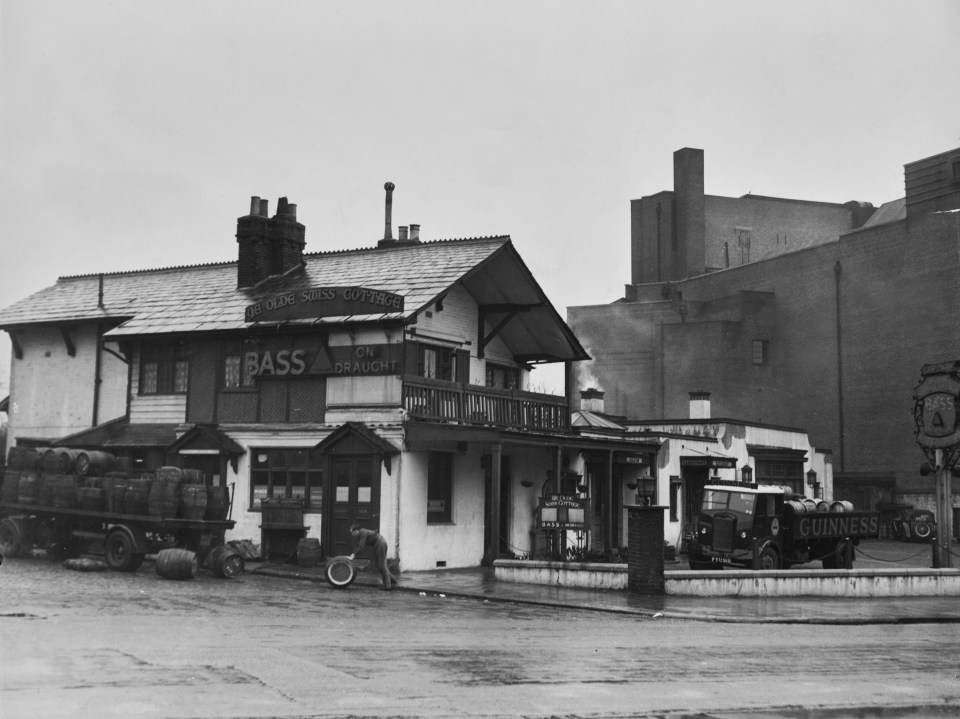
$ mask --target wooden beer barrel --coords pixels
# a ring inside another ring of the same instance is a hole
[[[178,516],[180,501],[181,474],[179,468],[173,467],[161,467],[156,470],[153,482],[149,493],[148,512],[150,516],[174,518]]]
[[[44,473],[39,474],[38,504],[42,506],[49,507],[54,505],[54,490],[57,475]]]
[[[7,461],[7,469],[18,470],[22,469],[22,464],[25,448],[13,446],[8,450]]]
[[[0,485],[0,501],[7,503],[18,503],[18,486],[20,474],[20,470],[12,469],[9,467],[4,471],[2,485]]]
[[[176,548],[163,549],[158,553],[155,568],[158,575],[166,579],[187,580],[195,578],[198,571],[198,560],[195,553],[188,550]]]
[[[138,477],[128,479],[123,496],[123,513],[129,515],[148,516],[149,512],[149,498],[154,479],[150,477]]]
[[[75,470],[77,475],[82,477],[95,476],[103,476],[114,468],[115,460],[114,456],[108,452],[82,450],[76,455],[75,462]]]
[[[123,514],[123,496],[130,477],[126,473],[112,472],[103,477],[101,481],[101,485],[104,491],[105,507],[107,512]]]
[[[216,547],[209,552],[206,558],[205,563],[210,569],[223,578],[232,578],[243,573],[245,566],[245,562],[241,553],[235,548],[227,544],[223,544]]]
[[[76,494],[78,485],[77,478],[72,474],[56,474],[54,479],[53,492],[53,507],[70,509],[75,508],[76,502]]]
[[[218,487],[207,487],[207,502],[206,506],[205,519],[221,521],[227,518],[229,511],[230,498],[229,493],[230,491],[228,487]]]
[[[90,511],[105,511],[106,505],[103,487],[93,486],[83,486],[76,489],[76,505],[78,509]]]
[[[183,484],[180,488],[180,494],[179,515],[181,518],[194,520],[203,520],[206,514],[207,498],[207,489],[204,485],[190,484]]]
[[[21,471],[17,487],[17,502],[24,504],[37,505],[39,500],[39,482],[37,473],[34,471]]]
[[[297,560],[299,565],[305,567],[314,567],[322,560],[322,553],[320,541],[316,538],[306,537],[298,540],[297,551]]]
[[[80,452],[80,450],[54,447],[48,450],[43,454],[42,461],[42,468],[44,472],[54,474],[69,474],[74,472],[75,468],[76,457]]]

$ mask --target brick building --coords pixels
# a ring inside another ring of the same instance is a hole
[[[932,479],[919,474],[924,457],[916,444],[912,393],[924,364],[960,359],[960,334],[955,327],[960,295],[960,148],[913,162],[905,166],[905,198],[885,204],[809,202],[749,195],[734,198],[705,195],[703,151],[686,148],[674,153],[674,189],[631,201],[631,279],[622,299],[610,305],[570,307],[567,320],[593,358],[574,367],[578,386],[602,388],[609,412],[635,419],[684,417],[690,391],[710,392],[714,416],[807,428],[814,447],[832,453],[835,495],[863,506],[897,501],[927,507],[932,503]]]

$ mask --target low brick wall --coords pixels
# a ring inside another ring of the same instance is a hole
[[[751,597],[807,596],[841,597],[960,596],[960,569],[877,569],[847,570],[793,569],[788,570],[764,571],[742,570],[700,571],[665,571],[665,594],[675,596],[728,596]],[[495,560],[494,575],[497,581],[606,590],[628,590],[627,564],[609,564],[558,562],[531,560]]]
[[[535,560],[505,560],[499,559],[494,561],[494,577],[498,581],[529,584],[548,585],[604,590],[626,590],[628,582],[627,564],[618,563],[585,563]]]
[[[910,596],[960,596],[960,569],[913,569],[809,570],[798,569],[767,571],[725,570],[719,571],[679,571],[666,573],[666,594],[677,596],[701,596],[775,597],[790,596],[856,597],[862,598]]]

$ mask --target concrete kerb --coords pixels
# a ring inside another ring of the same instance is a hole
[[[853,598],[823,599],[774,597],[770,598],[749,597],[718,602],[716,597],[693,598],[656,596],[646,597],[623,591],[556,590],[568,596],[542,597],[542,587],[521,587],[509,583],[481,589],[471,590],[453,586],[439,588],[435,583],[444,580],[432,578],[429,582],[418,581],[417,573],[404,574],[395,590],[427,596],[466,599],[483,602],[508,603],[609,613],[655,619],[758,624],[858,625],[875,624],[960,623],[960,605],[955,598],[920,598],[920,602],[904,604],[902,597],[897,603],[885,602],[879,605],[864,604]],[[264,564],[248,567],[249,573],[326,583],[323,565],[307,568],[291,565]],[[354,586],[367,589],[380,587],[379,577],[361,567]],[[950,605],[936,603],[938,599],[948,601]],[[718,604],[726,611],[717,611]]]

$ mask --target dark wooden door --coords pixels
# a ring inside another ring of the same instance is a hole
[[[325,502],[324,521],[328,529],[324,532],[327,556],[347,555],[353,552],[354,546],[349,530],[353,522],[358,522],[363,528],[380,531],[380,500],[379,457],[371,456],[354,457],[330,457],[329,502]]]

